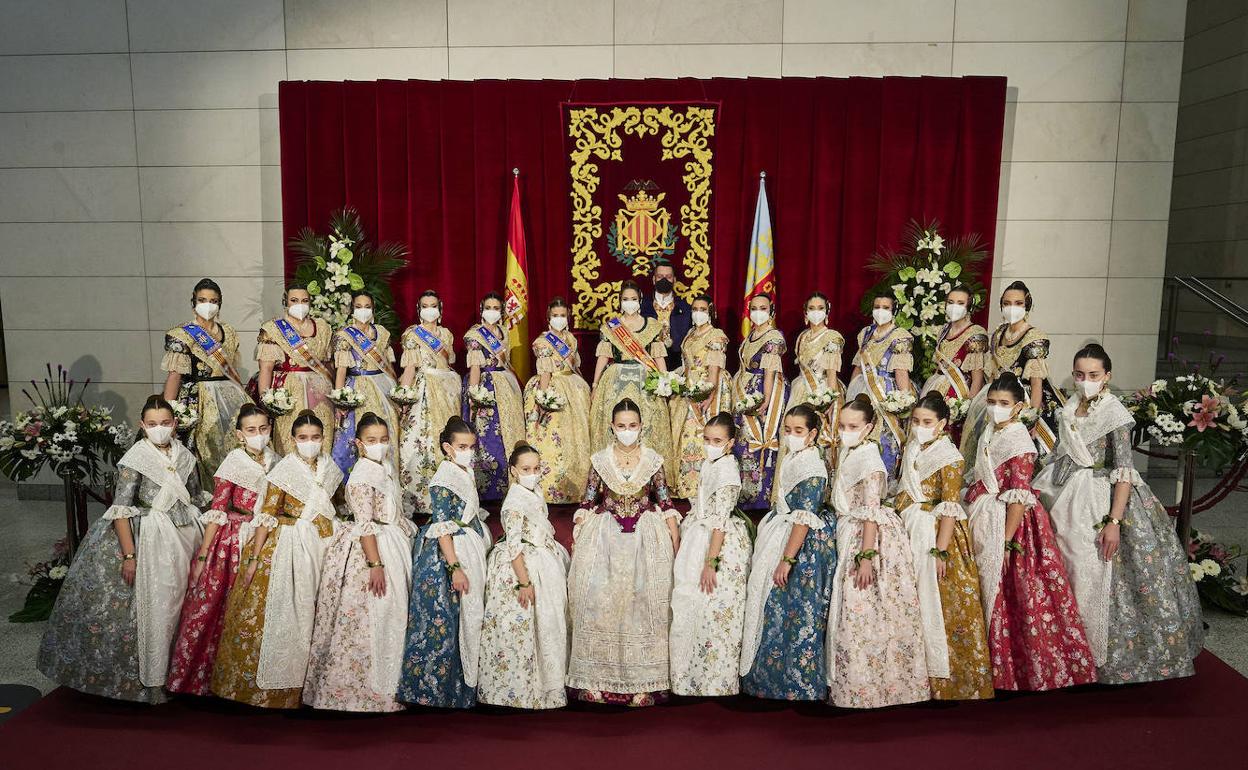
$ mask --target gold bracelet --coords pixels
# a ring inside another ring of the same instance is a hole
[[[378,568],[384,568],[384,564],[380,561],[374,562],[366,560],[366,564],[369,569]]]
[[[124,561],[137,560],[137,557],[135,553],[129,553],[127,554],[123,554],[122,559]]]

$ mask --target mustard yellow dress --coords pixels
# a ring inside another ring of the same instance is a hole
[[[571,332],[549,330],[535,339],[532,346],[536,362],[537,376],[530,378],[523,391],[526,439],[541,455],[545,502],[557,504],[578,502],[584,492],[589,472],[589,458],[596,449],[590,443],[589,428],[590,388],[579,373],[580,358],[575,337]],[[548,390],[552,390],[566,399],[566,407],[561,411],[547,412],[537,407],[536,396],[544,375],[549,375]]]
[[[679,467],[672,486],[676,497],[690,499],[698,494],[700,470],[705,459],[703,432],[708,419],[725,410],[731,412],[731,379],[726,370],[726,354],[729,344],[727,336],[723,331],[708,325],[694,327],[686,336],[681,346],[682,372],[688,383],[710,379],[709,370],[714,367],[720,368],[718,385],[705,400],[699,403],[682,396],[670,398],[671,420],[674,445],[679,455]]]
[[[645,392],[643,385],[648,369],[632,352],[628,351],[609,326],[614,319],[610,319],[601,327],[601,337],[595,352],[596,357],[608,357],[613,359],[602,374],[592,394],[590,412],[590,441],[596,451],[608,446],[612,438],[612,411],[617,403],[627,397],[638,404],[642,412],[642,431],[639,442],[652,449],[664,458],[664,472],[667,477],[674,477],[677,468],[676,455],[672,439],[670,411],[667,399]],[[651,358],[657,361],[665,359],[666,349],[660,338],[663,332],[662,324],[656,319],[646,318],[643,327],[631,335]]]

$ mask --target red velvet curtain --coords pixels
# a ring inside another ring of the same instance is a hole
[[[551,297],[569,293],[569,182],[560,105],[565,102],[720,101],[712,201],[711,280],[723,327],[733,335],[740,307],[759,173],[765,170],[773,223],[781,329],[798,329],[801,301],[810,290],[822,290],[832,299],[832,323],[849,338],[864,324],[858,300],[877,278],[863,267],[876,249],[895,246],[908,219],[940,219],[946,238],[976,231],[991,248],[995,234],[1006,81],[1001,77],[818,78],[670,80],[283,82],[279,90],[284,235],[289,239],[306,225],[324,233],[330,211],[347,204],[357,208],[372,241],[403,241],[411,248],[411,264],[395,278],[395,296],[403,323],[412,322],[420,291],[436,287],[446,300],[446,323],[458,333],[473,321],[479,296],[502,287],[511,169],[519,167],[529,259],[530,302],[536,316]],[[292,273],[292,252],[286,251],[287,273]]]

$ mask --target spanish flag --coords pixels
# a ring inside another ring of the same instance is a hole
[[[518,169],[513,169],[513,189],[510,207],[506,253],[505,289],[503,306],[510,360],[521,385],[528,379],[531,369],[530,351],[528,335],[528,292],[526,247],[521,215]]]
[[[775,284],[773,241],[768,202],[765,189],[765,172],[761,172],[755,217],[754,218],[742,310],[742,334],[744,338],[749,333],[751,326],[749,319],[749,303],[752,297],[761,292],[772,295],[774,302]]]

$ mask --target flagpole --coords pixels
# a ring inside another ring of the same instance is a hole
[[[519,167],[512,167],[513,185],[507,232],[504,303],[504,316],[506,320],[506,336],[512,367],[522,383],[528,378],[531,370],[530,350],[528,336],[529,295],[527,272],[527,251],[520,212]]]

